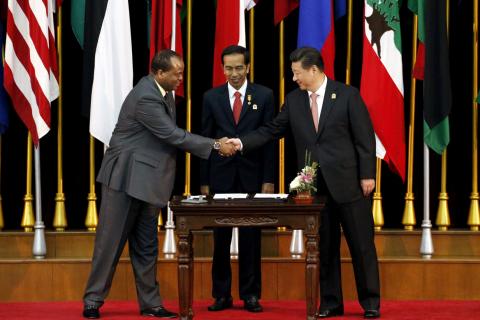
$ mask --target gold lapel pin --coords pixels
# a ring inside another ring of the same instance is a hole
[[[257,110],[257,104],[253,104],[252,108],[253,110]]]
[[[331,99],[336,99],[336,93],[332,93],[331,95]]]
[[[247,104],[250,105],[251,103],[252,97],[249,93],[249,95],[247,95]]]

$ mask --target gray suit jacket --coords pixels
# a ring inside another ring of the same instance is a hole
[[[110,145],[104,156],[97,180],[112,189],[122,191],[135,198],[160,207],[165,205],[171,196],[175,177],[176,157],[177,148],[191,153],[203,159],[208,159],[211,152],[214,140],[190,133],[178,127],[175,122],[175,110],[171,110],[158,88],[153,77],[149,75],[142,78],[127,96],[122,106],[117,123],[110,141]]]

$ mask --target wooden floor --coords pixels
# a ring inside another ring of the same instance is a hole
[[[418,254],[422,234],[418,231],[381,231],[376,234],[376,244],[379,257],[382,297],[386,299],[397,300],[457,299],[461,300],[480,299],[480,233],[461,231],[433,232],[433,242],[436,250],[433,258],[428,260],[422,259]],[[47,251],[47,259],[39,260],[32,258],[31,250],[33,241],[33,234],[20,232],[0,232],[0,301],[60,301],[81,299],[90,267],[90,262],[95,234],[90,232],[46,232]],[[289,251],[291,233],[264,229],[262,237],[262,298],[272,300],[304,299],[304,259],[291,259]],[[212,237],[210,231],[202,231],[194,234],[195,257],[195,284],[194,299],[209,299],[211,295],[211,259]],[[109,298],[117,300],[135,299],[135,284],[126,249],[118,266]],[[166,259],[161,256],[158,265],[158,275],[162,296],[166,299],[177,299],[177,268],[175,259]],[[348,249],[343,241],[342,246],[342,278],[345,300],[356,300],[354,280]],[[238,298],[237,264],[234,260],[232,264],[234,279],[232,294]],[[159,232],[160,248],[163,243],[164,233]]]

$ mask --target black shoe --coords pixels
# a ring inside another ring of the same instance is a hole
[[[339,306],[334,308],[324,309],[319,309],[319,310],[316,315],[317,318],[325,318],[337,316],[340,316],[344,314],[344,310],[343,305],[341,305]]]
[[[156,317],[165,318],[177,318],[179,314],[172,312],[171,312],[166,309],[162,306],[159,307],[149,308],[148,308],[141,311],[141,315],[144,316]]]
[[[85,318],[92,319],[96,319],[100,318],[99,307],[92,305],[84,305],[83,313],[83,317]]]
[[[371,319],[380,318],[380,314],[379,310],[373,309],[371,310],[365,310],[364,314],[364,318],[367,319]]]
[[[233,305],[233,298],[231,297],[225,298],[227,297],[219,297],[221,298],[216,298],[213,304],[209,306],[208,307],[208,311],[221,311],[225,309],[231,308]]]
[[[250,312],[262,312],[263,310],[262,306],[261,306],[257,297],[256,296],[252,296],[244,300],[244,309]]]

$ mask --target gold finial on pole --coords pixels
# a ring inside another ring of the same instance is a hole
[[[478,143],[477,137],[478,127],[478,105],[475,98],[478,93],[478,12],[479,8],[478,4],[478,0],[473,0],[473,14],[474,18],[473,25],[473,65],[472,69],[473,73],[473,93],[472,120],[473,127],[472,130],[472,191],[470,197],[471,201],[467,223],[472,231],[478,231],[480,224],[479,196],[478,189]]]
[[[191,121],[192,99],[191,90],[192,50],[192,0],[187,0],[187,32],[187,50],[186,59],[187,57],[186,66],[187,72],[185,84],[186,90],[186,130],[191,132]],[[186,151],[185,158],[185,186],[184,195],[191,195],[191,154]]]
[[[25,232],[32,232],[35,221],[33,210],[33,205],[32,182],[32,155],[33,151],[32,146],[33,144],[31,134],[29,131],[27,141],[27,164],[26,189],[26,193],[24,197],[24,209],[22,218],[21,223],[21,227],[23,227]]]
[[[412,231],[416,223],[414,204],[413,181],[413,168],[414,146],[415,118],[415,111],[416,103],[415,105],[416,89],[416,80],[412,75],[411,79],[410,94],[410,120],[408,134],[408,147],[407,180],[407,190],[405,196],[405,204],[402,221],[405,230]],[[414,14],[413,21],[412,48],[412,66],[414,66],[416,62],[418,29],[418,16]]]
[[[384,224],[384,220],[382,204],[381,187],[381,170],[382,160],[379,158],[377,158],[376,163],[376,172],[375,191],[373,195],[373,203],[372,210],[374,222],[374,227],[375,231],[380,231]]]
[[[90,151],[89,160],[89,176],[90,191],[87,198],[88,202],[87,213],[85,221],[85,225],[88,231],[95,231],[98,223],[98,219],[96,201],[97,199],[95,191],[95,143],[94,136],[90,135],[89,147]]]
[[[65,204],[65,196],[63,192],[63,161],[62,157],[63,139],[63,98],[62,91],[63,77],[62,70],[63,72],[62,37],[62,9],[61,5],[58,9],[57,24],[57,46],[58,56],[59,78],[58,116],[57,141],[57,192],[55,198],[55,210],[53,222],[53,226],[56,231],[64,231],[67,226],[67,222]]]

